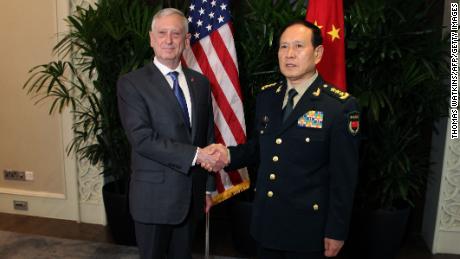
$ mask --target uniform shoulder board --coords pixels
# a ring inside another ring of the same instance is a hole
[[[349,98],[350,97],[349,93],[345,92],[342,91],[338,89],[327,84],[324,84],[323,87],[324,88],[326,93],[328,93],[332,96],[340,100],[344,100],[343,101]]]
[[[271,88],[279,84],[277,83],[279,82],[275,82],[275,83],[268,84],[261,87],[261,91],[263,91]]]
[[[276,82],[274,83],[268,84],[261,87],[260,90],[264,91],[271,88],[279,83]]]

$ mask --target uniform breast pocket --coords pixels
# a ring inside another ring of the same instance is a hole
[[[299,144],[309,145],[320,144],[324,144],[327,140],[326,131],[324,130],[319,129],[299,128],[294,128],[290,133],[294,140]]]
[[[313,163],[322,161],[327,158],[328,142],[325,132],[316,131],[312,129],[297,129],[291,133],[291,143],[289,143],[289,147],[292,147],[291,151],[298,151],[296,152],[291,152],[292,158],[296,161],[303,161],[311,166]]]

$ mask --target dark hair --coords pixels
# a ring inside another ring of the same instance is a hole
[[[303,20],[296,20],[294,21],[289,23],[281,30],[280,37],[281,39],[281,36],[285,31],[288,28],[295,25],[302,25],[312,30],[313,34],[312,40],[312,44],[314,48],[322,44],[323,40],[322,39],[321,30],[315,25],[307,21]]]

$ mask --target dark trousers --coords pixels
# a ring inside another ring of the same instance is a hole
[[[141,259],[162,259],[166,258],[171,259],[192,259],[191,253],[191,249],[195,225],[194,221],[188,216],[185,221],[178,225],[150,224],[146,224],[135,221],[135,228],[136,238],[140,256]]]
[[[324,251],[310,252],[303,252],[289,251],[277,250],[266,248],[259,246],[258,250],[258,254],[257,258],[260,259],[323,259],[324,257]]]

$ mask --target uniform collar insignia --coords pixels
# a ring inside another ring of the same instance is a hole
[[[319,96],[321,92],[321,88],[317,88],[317,90],[311,94],[314,96],[317,97]]]
[[[276,93],[280,93],[282,88],[282,86],[279,86],[276,91]]]

